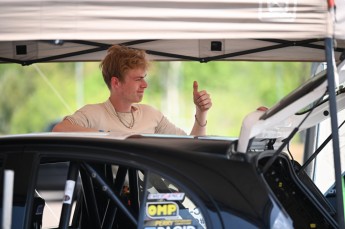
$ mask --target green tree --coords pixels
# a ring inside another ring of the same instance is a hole
[[[1,94],[0,101],[0,133],[10,133],[11,131],[13,116],[16,113],[20,112],[21,107],[25,105],[27,98],[31,96],[35,92],[36,88],[36,82],[31,77],[32,73],[31,69],[25,69],[24,67],[6,64],[0,66],[0,90]]]

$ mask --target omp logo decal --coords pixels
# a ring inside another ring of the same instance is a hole
[[[175,217],[179,215],[179,211],[178,206],[176,203],[172,202],[149,202],[148,204],[147,202],[146,212],[147,216],[151,218],[156,218],[158,219]]]

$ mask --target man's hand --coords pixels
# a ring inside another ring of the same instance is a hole
[[[193,97],[194,103],[199,111],[204,112],[202,111],[206,111],[210,109],[212,105],[212,102],[210,96],[205,90],[199,91],[198,90],[198,85],[197,81],[194,81],[193,86]]]

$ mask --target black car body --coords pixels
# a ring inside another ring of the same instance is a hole
[[[262,168],[272,156],[274,151],[268,149],[269,141],[258,141],[253,150],[246,154],[233,152],[238,140],[189,137],[145,136],[135,136],[122,140],[101,136],[69,136],[48,134],[44,135],[11,136],[1,138],[0,151],[2,170],[13,170],[15,175],[13,198],[13,228],[33,228],[41,219],[36,217],[37,207],[37,180],[41,164],[50,164],[69,163],[69,170],[66,182],[76,181],[80,172],[81,188],[72,196],[75,207],[72,212],[72,205],[64,203],[59,224],[72,228],[230,228],[306,228],[310,225],[317,225],[317,228],[336,228],[335,210],[316,189],[304,173],[296,175],[295,168],[299,163],[291,161],[285,154],[280,155],[267,172],[263,175]],[[179,215],[154,216],[148,213],[149,204],[158,204],[178,204]],[[160,193],[166,196],[182,193],[194,203],[193,208],[188,208],[182,203],[184,199],[148,199],[149,193],[154,194]],[[123,188],[127,183],[130,192],[125,192]],[[118,166],[116,171],[111,166]],[[125,175],[129,176],[126,183]],[[66,187],[65,198],[68,192]]]

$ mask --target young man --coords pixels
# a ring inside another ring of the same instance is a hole
[[[62,132],[74,132],[87,131],[91,132],[100,131],[110,132],[117,136],[126,136],[134,134],[162,134],[187,135],[184,131],[174,125],[159,111],[148,105],[138,104],[143,98],[144,92],[148,85],[145,79],[149,63],[145,51],[133,49],[123,46],[115,45],[108,49],[108,53],[101,63],[101,67],[104,80],[110,91],[110,96],[108,100],[103,103],[87,105],[76,111],[73,115],[67,116],[53,128],[53,131]],[[193,99],[196,106],[195,122],[190,135],[206,135],[206,121],[207,112],[212,105],[210,95],[205,91],[198,91],[198,83],[195,81],[193,85]]]

